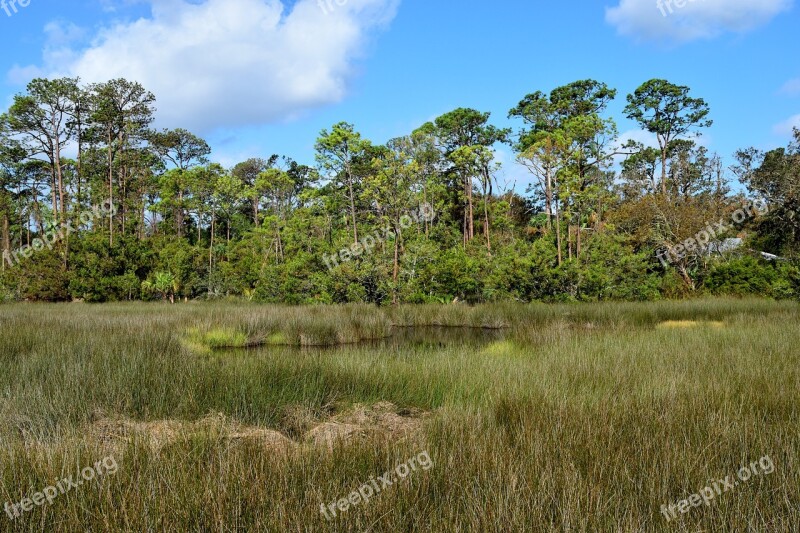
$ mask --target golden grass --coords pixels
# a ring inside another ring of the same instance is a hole
[[[720,321],[705,321],[683,320],[672,320],[663,322],[657,325],[657,328],[662,329],[678,329],[699,328],[703,327],[708,328],[721,328],[725,327],[725,323]]]

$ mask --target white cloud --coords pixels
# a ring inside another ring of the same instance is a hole
[[[773,127],[773,132],[777,135],[786,135],[791,136],[794,128],[800,129],[800,114],[797,114],[778,124]]]
[[[632,129],[621,133],[618,137],[613,147],[614,152],[624,152],[615,156],[612,160],[614,165],[618,167],[623,163],[628,156],[624,147],[629,141],[639,142],[646,147],[653,147],[657,148],[659,145],[656,135],[641,129]]]
[[[630,141],[634,141],[650,147],[658,147],[658,141],[655,134],[641,129],[632,129],[621,133],[619,136],[617,143],[618,143],[617,149],[619,149]]]
[[[501,164],[500,170],[496,174],[496,183],[500,190],[496,193],[501,194],[509,190],[513,190],[520,194],[524,194],[527,187],[535,182],[534,178],[530,173],[527,168],[518,162],[514,153],[503,146],[495,146],[495,162]]]
[[[774,17],[792,6],[794,0],[620,0],[616,7],[606,8],[606,21],[617,28],[618,33],[640,39],[682,43],[698,39],[711,38],[726,32],[745,32],[766,24]]]
[[[650,132],[642,129],[630,129],[620,134],[615,145],[615,150],[621,150],[624,145],[631,141],[639,142],[645,146],[659,148],[659,142],[656,134]],[[708,133],[704,131],[702,135],[697,132],[692,132],[681,138],[694,141],[698,145],[708,148],[711,143],[711,139]]]
[[[793,96],[800,95],[800,78],[796,78],[788,81],[783,85],[779,92],[786,95]]]
[[[89,46],[81,49],[69,44],[58,46],[51,43],[44,50],[44,67],[16,67],[8,76],[17,80],[40,70],[51,76],[79,76],[88,83],[122,77],[140,82],[157,96],[158,123],[163,126],[188,128],[201,133],[221,128],[254,125],[290,119],[310,109],[342,101],[354,76],[354,62],[363,56],[372,30],[386,26],[394,17],[399,0],[345,0],[332,0],[325,9],[315,0],[300,0],[287,12],[280,0],[207,0],[200,3],[183,0],[152,0],[152,17],[102,28],[93,38]]]

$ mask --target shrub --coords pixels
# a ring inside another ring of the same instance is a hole
[[[715,265],[709,272],[704,285],[712,294],[741,296],[753,294],[787,298],[792,292],[791,283],[787,278],[788,272],[782,272],[781,267],[763,260],[747,256]]]

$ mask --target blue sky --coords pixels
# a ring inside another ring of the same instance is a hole
[[[314,0],[300,0],[282,5],[278,0],[124,0],[80,0],[68,2],[33,0],[8,16],[0,3],[0,102],[4,106],[35,76],[78,75],[90,82],[119,76],[140,81],[158,97],[158,126],[188,128],[210,140],[215,159],[229,166],[248,157],[285,154],[307,163],[313,162],[313,143],[319,131],[341,120],[352,122],[366,137],[378,143],[403,134],[449,110],[463,106],[491,112],[496,125],[510,125],[506,112],[528,93],[591,77],[620,90],[610,109],[624,138],[646,138],[621,116],[626,95],[647,79],[658,77],[692,87],[693,94],[709,101],[715,123],[702,142],[728,159],[738,147],[770,148],[788,143],[792,124],[800,125],[800,15],[792,0],[701,0],[659,9],[655,0],[630,0],[533,2],[529,0],[436,2],[428,0],[349,0],[323,8]],[[508,181],[526,181],[525,172],[513,166],[508,148],[499,151]]]

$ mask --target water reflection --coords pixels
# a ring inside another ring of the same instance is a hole
[[[400,349],[432,349],[448,347],[480,348],[493,343],[507,339],[510,334],[510,329],[489,329],[450,327],[426,326],[405,328],[397,327],[392,329],[392,336],[382,339],[362,341],[358,343],[328,346],[271,346],[267,345],[255,347],[245,350],[251,352],[265,352],[273,355],[279,353],[286,355],[294,353],[315,354],[329,354],[333,352],[358,350],[379,351],[396,351]]]
[[[506,339],[510,333],[510,329],[486,329],[425,326],[427,327],[399,328],[393,328],[393,336],[376,342],[380,343],[381,347],[399,347],[403,346],[424,347],[467,346],[472,347],[481,346]]]

